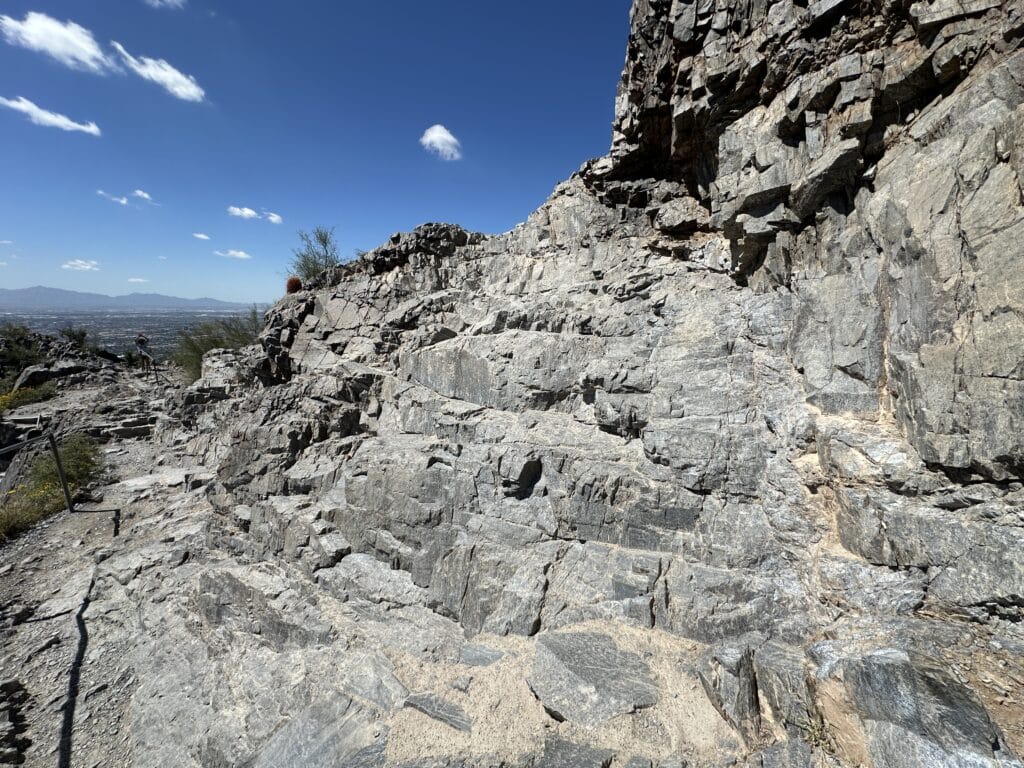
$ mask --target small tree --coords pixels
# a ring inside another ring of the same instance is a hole
[[[334,237],[334,228],[328,229],[324,227],[317,227],[310,233],[303,231],[298,232],[302,244],[301,247],[293,250],[294,257],[290,265],[291,273],[301,278],[304,283],[309,281],[316,277],[326,270],[339,265],[338,247]]]
[[[81,350],[87,349],[87,342],[89,333],[86,328],[80,328],[69,324],[69,325],[62,327],[59,331],[60,336]]]

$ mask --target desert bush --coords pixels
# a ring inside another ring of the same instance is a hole
[[[193,382],[201,376],[203,354],[214,349],[236,349],[256,343],[259,335],[263,328],[263,320],[255,305],[248,314],[216,319],[180,332],[177,346],[171,357],[172,361],[181,367]]]
[[[338,248],[334,236],[334,230],[323,227],[317,227],[310,233],[303,231],[298,232],[302,246],[293,251],[294,257],[290,265],[290,271],[306,284],[328,269],[337,266],[341,263],[338,253]]]
[[[87,343],[89,334],[88,329],[76,327],[72,325],[67,325],[59,330],[59,336],[70,342],[76,347],[81,350],[87,349]]]
[[[24,482],[10,490],[0,504],[0,540],[8,540],[29,528],[37,522],[64,509],[66,504],[56,464],[51,452],[47,451],[35,457],[26,474]],[[100,453],[94,442],[85,435],[73,435],[59,443],[62,464],[73,496],[97,477],[102,469]]]
[[[0,413],[23,406],[44,401],[56,395],[56,386],[52,383],[46,383],[36,387],[24,387],[7,394],[0,395]]]
[[[292,294],[296,293],[302,289],[302,280],[296,276],[290,276],[286,283],[286,294]]]
[[[40,347],[36,336],[27,326],[6,322],[0,325],[0,393],[7,392],[11,389],[17,377],[24,368],[41,362],[44,358],[44,352]]]

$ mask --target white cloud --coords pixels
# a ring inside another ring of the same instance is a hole
[[[111,44],[120,55],[125,65],[137,75],[158,85],[177,98],[187,101],[196,102],[204,102],[205,92],[199,85],[195,78],[179,71],[165,60],[146,57],[137,58],[128,53],[118,42],[112,40]]]
[[[137,189],[132,192],[132,196],[145,201],[151,203],[155,205],[154,201],[150,194],[141,189]]]
[[[101,73],[117,67],[103,51],[89,30],[70,21],[62,22],[43,13],[29,12],[21,22],[5,15],[0,16],[0,28],[8,43],[46,54],[70,68],[97,73]]]
[[[98,189],[96,194],[122,206],[128,206],[128,197],[118,197],[110,194],[101,189]]]
[[[8,265],[9,264],[5,261],[0,261],[0,267],[7,267]]]
[[[77,259],[66,262],[62,265],[63,269],[78,271],[99,271],[99,266],[97,261],[93,260],[85,260]]]
[[[8,43],[46,54],[70,68],[99,74],[122,70],[116,59],[104,51],[95,39],[91,31],[70,21],[62,22],[43,13],[29,12],[22,21],[0,14],[0,30]],[[201,103],[205,98],[205,92],[194,77],[181,72],[164,59],[132,56],[119,42],[111,41],[111,45],[120,57],[125,67],[144,79],[156,83],[178,99]],[[155,7],[179,8],[184,6],[184,0],[145,0]]]
[[[245,219],[251,219],[258,218],[259,214],[253,209],[246,207],[229,206],[227,210],[229,215]]]
[[[267,211],[264,208],[262,215],[252,208],[235,206],[229,206],[227,210],[230,216],[241,218],[248,220],[263,218],[272,223],[278,225],[283,223],[283,217],[278,213]]]
[[[0,240],[0,245],[12,245],[14,241],[8,240]]]
[[[150,281],[145,278],[133,277],[128,279],[128,283],[137,284],[147,283]]]
[[[159,9],[163,8],[180,9],[184,7],[186,3],[186,0],[144,0],[145,3],[151,7]]]
[[[427,150],[436,154],[442,159],[448,161],[453,161],[461,159],[461,145],[459,141],[445,126],[438,124],[427,129],[420,139],[421,145]]]
[[[240,250],[229,250],[227,251],[214,251],[215,255],[228,258],[243,260],[247,260],[252,258],[250,254]]]
[[[64,115],[43,109],[24,97],[18,97],[15,101],[0,97],[0,105],[25,114],[33,124],[48,127],[54,127],[66,131],[80,131],[97,137],[102,134],[95,122],[83,123],[78,123]]]
[[[211,239],[207,234],[201,233],[193,233],[193,237],[200,240],[207,241]]]
[[[158,260],[167,260],[167,257],[165,256],[157,256]]]

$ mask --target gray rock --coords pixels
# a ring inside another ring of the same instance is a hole
[[[331,699],[315,703],[300,713],[273,736],[252,763],[255,768],[277,768],[284,765],[303,765],[311,768],[332,767],[341,764],[369,768],[383,765],[383,756],[375,748],[384,738],[370,716],[345,696],[336,696]]]
[[[501,659],[505,655],[501,652],[484,646],[473,644],[466,644],[461,651],[460,659],[461,663],[471,666],[479,666],[484,667],[492,665]]]
[[[966,16],[983,13],[988,10],[999,6],[997,0],[942,0],[938,2],[926,3],[915,3],[911,8],[911,15],[919,28],[925,30]]]
[[[808,685],[808,664],[802,650],[770,641],[756,648],[753,657],[753,674],[757,686],[758,708],[764,710],[756,715],[760,720],[762,727],[774,726],[775,736],[780,739],[791,733],[804,731],[808,724],[814,720],[816,707]]]
[[[351,555],[333,567],[319,572],[318,577],[319,583],[330,592],[343,599],[356,598],[368,600],[375,603],[385,602],[400,605],[413,605],[425,602],[421,589],[414,584],[407,572],[391,569],[386,565],[367,555]]]
[[[879,766],[904,766],[930,764],[944,767],[971,764],[996,765],[1003,756],[1000,737],[985,709],[970,690],[932,660],[891,648],[881,648],[865,653],[841,647],[827,650],[828,656],[822,656],[823,648],[817,650],[818,658],[826,660],[817,673],[819,687],[828,690],[837,684],[858,723],[845,744],[846,751],[861,749]]]
[[[757,744],[762,734],[760,706],[754,668],[754,648],[759,639],[752,639],[748,642],[738,642],[717,645],[702,656],[699,669],[701,682],[711,702],[719,712],[744,738],[749,745]]]
[[[342,686],[344,691],[349,694],[371,702],[383,710],[388,711],[396,709],[404,704],[409,694],[406,688],[395,675],[393,665],[382,653],[365,653],[346,659],[346,671]]]
[[[558,739],[549,739],[545,741],[543,754],[535,764],[537,768],[609,768],[615,753],[609,750],[599,749],[583,744],[578,744]]]
[[[650,676],[648,667],[637,655],[619,650],[610,636],[588,633],[543,634],[537,641],[537,650],[532,672],[528,679],[530,687],[549,713],[558,720],[566,720],[588,727],[598,727],[613,717],[634,712],[658,703],[659,690]]]
[[[825,765],[829,768],[838,764],[829,753],[829,748],[824,745],[819,745],[816,749],[802,739],[793,739],[782,744],[778,744],[759,751],[748,757],[745,766],[749,768],[820,768]]]
[[[58,361],[48,365],[35,365],[26,367],[16,379],[11,391],[17,391],[18,389],[36,387],[48,382],[65,378],[91,369],[81,362],[66,361]]]
[[[345,537],[339,532],[330,532],[312,538],[310,542],[312,551],[317,554],[319,567],[328,568],[340,562],[342,558],[351,553],[351,545]]]
[[[472,731],[472,721],[461,707],[434,694],[428,693],[418,693],[409,696],[406,700],[405,705],[418,711],[456,730],[467,732]]]

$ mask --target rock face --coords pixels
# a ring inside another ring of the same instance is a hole
[[[566,632],[542,635],[538,638],[533,670],[529,680],[531,688],[550,714],[558,721],[568,720],[591,728],[599,726],[617,715],[629,714],[658,702],[659,692],[649,675],[649,669],[636,655],[621,652],[609,636],[598,634]]]
[[[434,223],[400,236],[272,308],[260,350],[219,356],[182,404],[180,425],[157,427],[163,438],[215,472],[198,550],[171,572],[97,570],[97,600],[134,606],[121,620],[137,646],[132,752],[136,765],[659,766],[1011,768],[1024,748],[1024,288],[1020,242],[1024,227],[1024,11],[1018,1],[636,0],[611,152],[563,184],[527,222],[503,236],[485,236]]]

